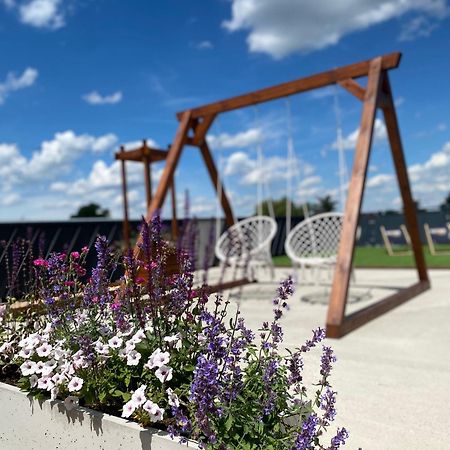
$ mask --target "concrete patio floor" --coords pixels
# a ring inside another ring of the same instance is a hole
[[[430,270],[432,288],[428,291],[339,340],[327,340],[327,344],[332,346],[338,358],[332,373],[331,382],[334,390],[338,391],[336,426],[345,426],[351,434],[345,449],[450,449],[450,270]],[[283,319],[285,348],[295,348],[311,335],[312,329],[325,324],[329,286],[297,285],[296,293],[290,302],[291,308]],[[417,276],[413,270],[394,269],[390,270],[361,269],[356,271],[356,282],[352,284],[348,312],[364,307],[382,297],[414,282]],[[271,302],[278,283],[263,277],[259,283],[245,286],[241,293],[240,307],[247,324],[256,331],[262,322],[272,318]],[[307,384],[319,379],[320,351],[316,351],[305,360],[305,379]],[[290,269],[276,269],[276,280],[280,280],[290,273]],[[232,292],[233,306],[237,301]]]

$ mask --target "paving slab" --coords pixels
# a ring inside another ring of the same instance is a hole
[[[338,393],[336,426],[344,426],[351,432],[346,449],[450,449],[450,270],[431,270],[430,275],[432,286],[430,290],[369,323],[339,340],[327,340],[327,344],[332,346],[338,358],[331,377],[332,386]],[[290,301],[291,309],[283,319],[285,338],[284,343],[286,348],[295,348],[310,336],[312,329],[325,324],[330,285],[297,284],[296,293]],[[351,296],[347,311],[351,312],[415,282],[417,278],[415,271],[407,269],[360,269],[355,271],[355,281],[351,286]],[[259,283],[245,286],[238,297],[237,289],[230,295],[235,308],[238,302],[243,316],[252,329],[257,330],[263,321],[272,319],[272,301],[279,280],[287,276],[292,270],[277,268],[274,281],[263,273]],[[319,378],[320,352],[309,355],[306,361],[305,380],[310,383]]]

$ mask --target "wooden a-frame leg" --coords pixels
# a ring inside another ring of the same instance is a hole
[[[199,145],[200,150],[208,170],[211,179],[214,187],[217,191],[218,185],[219,182],[221,185],[220,193],[222,195],[220,199],[222,207],[224,211],[226,223],[228,227],[232,226],[235,222],[235,220],[232,209],[225,191],[221,182],[208,145],[205,139]]]
[[[173,177],[186,139],[191,125],[191,110],[183,112],[175,138],[169,150],[164,169],[156,191],[149,206],[147,211],[146,220],[150,221],[154,213],[162,207]],[[141,242],[141,237],[140,235],[135,246],[134,251],[135,256],[139,256],[140,250],[139,245]]]
[[[412,196],[404,155],[392,94],[389,81],[388,74],[385,73],[383,79],[383,92],[385,96],[381,107],[383,112],[389,140],[401,195],[403,201],[406,226],[409,234],[417,268],[419,280],[428,283],[429,281],[421,241],[415,205]]]
[[[380,91],[382,72],[382,58],[375,58],[370,65],[358,139],[356,146],[352,175],[349,187],[339,249],[327,317],[326,333],[330,337],[340,337],[342,332],[341,327],[343,323],[351,273],[357,225],[360,212],[374,128],[378,99]]]

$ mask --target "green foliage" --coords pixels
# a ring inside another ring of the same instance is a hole
[[[291,208],[291,216],[293,217],[304,218],[305,209],[309,216],[320,213],[336,211],[336,201],[333,200],[331,196],[328,195],[323,197],[318,197],[316,203],[297,204],[290,200],[288,202],[286,197],[276,200],[270,200],[266,199],[262,201],[261,206],[262,214],[269,216],[271,215],[271,205],[274,211],[275,217],[286,218],[287,206],[290,202]],[[255,209],[255,214],[259,213],[259,209],[257,205]]]
[[[108,209],[103,209],[96,203],[90,203],[80,207],[77,213],[71,216],[71,218],[79,218],[100,217],[109,217],[110,213]]]

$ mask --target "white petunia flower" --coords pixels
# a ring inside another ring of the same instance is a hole
[[[97,341],[95,345],[95,349],[97,352],[98,353],[102,355],[107,355],[109,352],[109,346],[100,341]]]
[[[163,383],[172,379],[173,377],[173,369],[168,366],[164,365],[156,369],[155,376],[158,378],[161,383]]]
[[[37,364],[34,362],[30,360],[26,361],[19,367],[23,376],[28,376],[32,375],[36,373],[36,368]]]
[[[162,352],[160,348],[157,348],[152,354],[149,358],[147,364],[144,366],[148,368],[148,369],[152,369],[156,367],[160,367],[169,363],[170,359],[170,354],[167,352]]]
[[[74,367],[77,368],[83,367],[87,364],[86,363],[84,354],[82,350],[79,350],[72,356],[73,362]]]
[[[151,422],[155,422],[159,421],[163,419],[164,411],[164,409],[160,408],[157,404],[149,400],[147,400],[142,407],[149,415]]]
[[[31,389],[37,386],[38,382],[38,377],[36,374],[32,374],[29,379]]]
[[[23,347],[19,353],[18,354],[19,357],[26,359],[30,358],[34,353],[34,351],[32,347]]]
[[[137,408],[145,403],[147,399],[143,391],[141,390],[137,390],[132,394],[131,401],[135,406]]]
[[[146,336],[144,331],[140,329],[135,333],[131,339],[132,342],[136,344],[142,342],[143,338],[144,340]]]
[[[131,400],[126,403],[125,403],[123,407],[123,411],[121,417],[127,418],[131,416],[135,410],[136,408],[133,402]]]
[[[54,358],[55,360],[60,361],[62,358],[67,356],[67,351],[65,351],[60,348],[54,348],[54,353],[53,351]]]
[[[38,379],[38,388],[41,389],[49,390],[50,391],[54,386],[54,384],[50,376],[45,376]]]
[[[66,379],[67,378],[63,375],[57,373],[52,376],[52,381],[56,384],[54,385],[59,385],[63,383]]]
[[[79,399],[77,397],[73,396],[69,396],[64,400],[64,404],[65,406],[67,411],[71,411],[73,409],[77,406],[78,406]]]
[[[168,395],[168,404],[171,406],[177,407],[177,409],[180,405],[179,397],[177,396],[171,388],[169,388],[165,391]]]
[[[19,341],[18,346],[22,348],[25,347],[29,346],[29,337],[25,337],[27,338],[23,338]]]
[[[173,345],[174,348],[178,350],[181,349],[182,345],[182,342],[180,333],[177,333],[177,334],[170,336],[166,336],[164,339],[164,341],[169,343],[169,344]]]
[[[138,365],[139,361],[141,358],[141,354],[135,350],[133,350],[127,354],[127,365],[131,366],[135,366]]]
[[[68,385],[68,388],[69,392],[73,392],[81,390],[82,386],[83,386],[84,380],[81,378],[74,376],[70,381]]]
[[[42,373],[43,370],[45,365],[43,361],[39,361],[36,363],[36,367],[35,372],[38,373]]]
[[[45,342],[41,344],[41,346],[36,349],[38,356],[43,357],[47,357],[50,353],[52,349],[52,346],[48,343]]]
[[[50,375],[50,374],[57,365],[57,362],[53,359],[51,359],[45,362],[41,372],[43,376],[45,376]]]
[[[123,339],[118,336],[115,336],[108,340],[109,347],[113,349],[117,349],[121,347],[123,342]]]
[[[125,349],[126,353],[128,353],[135,349],[135,341],[134,343],[131,339],[125,342]]]

